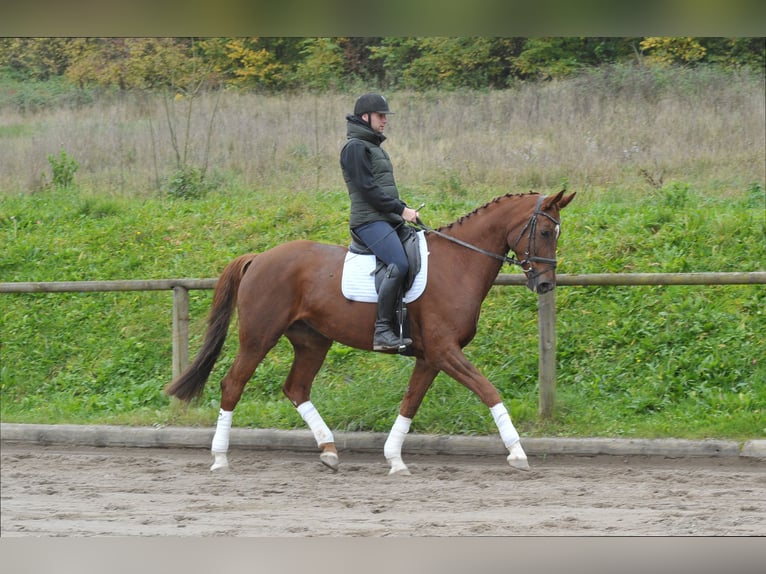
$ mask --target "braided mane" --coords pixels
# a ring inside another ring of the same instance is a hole
[[[467,220],[475,215],[480,211],[486,209],[492,205],[497,204],[506,199],[522,197],[532,195],[537,195],[537,193],[531,191],[526,193],[518,193],[516,194],[508,193],[502,196],[499,196],[478,207],[469,213],[460,217],[460,218],[453,222],[439,228],[437,230],[450,229],[457,225],[462,225]]]

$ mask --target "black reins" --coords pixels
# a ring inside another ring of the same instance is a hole
[[[542,215],[559,226],[560,222],[548,214],[539,209],[545,196],[540,195],[537,201],[534,212],[527,223],[522,229],[512,247],[515,252],[515,248],[521,240],[525,233],[528,231],[528,238],[527,247],[523,260],[519,260],[510,257],[505,254],[501,255],[491,252],[429,227],[418,218],[415,226],[429,233],[431,233],[467,248],[505,263],[519,266],[526,274],[533,270],[530,263],[534,262],[543,263],[550,265],[555,269],[557,265],[557,259],[545,258],[529,254],[534,250],[535,240],[535,234],[538,215]]]

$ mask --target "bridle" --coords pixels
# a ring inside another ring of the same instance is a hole
[[[528,275],[533,269],[530,263],[546,263],[554,270],[557,265],[557,259],[539,257],[533,254],[535,246],[535,234],[538,216],[544,216],[558,226],[561,222],[550,215],[540,210],[543,201],[546,197],[541,195],[538,199],[533,213],[522,229],[513,245],[508,248],[514,251],[526,232],[528,232],[527,246],[522,260],[515,259],[504,254],[500,255],[471,244],[426,226],[419,218],[416,223],[416,227],[482,254],[501,261],[501,262],[519,266]]]

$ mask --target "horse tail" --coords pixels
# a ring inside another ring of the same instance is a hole
[[[167,385],[165,389],[166,394],[187,402],[201,395],[208,378],[222,349],[236,304],[239,287],[243,275],[257,254],[246,254],[237,258],[227,265],[216,283],[212,306],[208,316],[208,325],[203,345],[193,363],[176,379]]]

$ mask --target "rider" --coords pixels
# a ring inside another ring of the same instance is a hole
[[[410,208],[400,199],[393,172],[393,166],[386,151],[380,147],[386,137],[383,132],[387,123],[387,115],[392,113],[385,98],[377,93],[366,93],[356,100],[353,114],[347,114],[347,141],[340,153],[340,164],[350,197],[350,229],[375,255],[387,265],[385,277],[379,287],[377,317],[374,333],[373,351],[394,350],[412,343],[410,338],[402,338],[394,333],[395,314],[401,290],[409,269],[408,261],[397,230],[405,221],[416,222],[419,216],[417,211]]]

